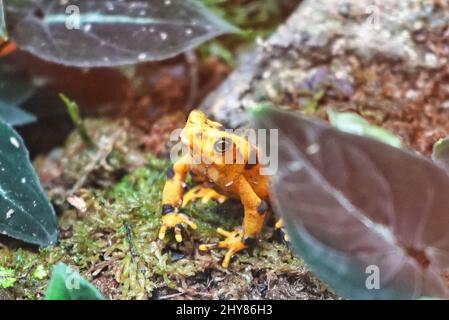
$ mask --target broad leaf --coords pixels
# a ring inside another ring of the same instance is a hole
[[[19,126],[31,123],[36,121],[36,117],[32,114],[21,109],[21,108],[10,105],[5,104],[0,101],[0,119],[12,126]]]
[[[449,178],[445,171],[427,158],[363,137],[342,132],[292,113],[266,108],[259,108],[255,114],[257,127],[279,130],[278,172],[272,179],[272,192],[275,211],[284,218],[293,247],[315,273],[342,295],[349,298],[417,298],[422,296],[449,298],[448,282],[444,275],[449,266]]]
[[[5,40],[7,40],[8,36],[6,24],[5,13],[4,7],[3,0],[0,0],[0,38],[2,38]]]
[[[100,292],[90,283],[83,278],[79,273],[62,263],[59,263],[54,267],[51,279],[48,286],[45,298],[47,300],[104,300],[104,298]]]
[[[447,138],[441,139],[433,146],[432,159],[447,170],[449,170],[449,137],[445,137]]]
[[[355,113],[347,112],[340,113],[332,110],[328,110],[329,121],[332,125],[340,130],[345,132],[373,138],[395,147],[400,148],[402,147],[402,143],[401,139],[393,134],[382,128],[372,125],[366,120],[360,116]]]
[[[20,136],[8,125],[0,120],[0,233],[31,243],[43,246],[53,245],[57,242],[58,234],[58,226],[56,217],[54,211],[41,186],[39,180],[29,159],[28,152]]]
[[[51,0],[33,0],[31,8],[16,8],[13,4],[9,7],[16,18],[17,22],[11,36],[19,46],[44,59],[63,64],[83,67],[114,66],[168,58],[195,47],[208,40],[224,33],[235,32],[235,28],[194,0],[73,0],[62,2]]]

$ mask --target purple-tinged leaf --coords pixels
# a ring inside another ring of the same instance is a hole
[[[236,32],[235,28],[194,0],[72,0],[66,1],[44,0],[29,0],[33,4],[26,6],[18,6],[12,2],[7,8],[15,22],[11,37],[18,45],[43,59],[62,64],[83,67],[116,66],[140,62],[166,59],[193,48],[208,40],[225,33]]]
[[[389,146],[372,139],[341,132],[319,123],[304,118],[298,114],[260,107],[255,113],[257,128],[279,129],[279,171],[272,179],[272,194],[275,210],[285,221],[293,247],[314,272],[343,296],[356,299],[367,298],[387,299],[392,298],[449,297],[449,286],[445,276],[449,266],[449,177],[443,169],[428,159],[413,153]]]

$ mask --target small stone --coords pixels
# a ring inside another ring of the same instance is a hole
[[[87,210],[87,205],[85,201],[80,197],[74,196],[67,198],[67,202],[77,209],[82,213],[86,212]]]
[[[441,105],[441,108],[444,109],[449,109],[449,100],[444,101]]]
[[[425,61],[426,65],[433,68],[438,67],[438,58],[435,54],[431,53],[426,53],[425,57]]]

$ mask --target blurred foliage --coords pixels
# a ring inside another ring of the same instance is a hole
[[[225,61],[231,66],[235,66],[236,62],[236,52],[244,45],[252,44],[257,37],[267,38],[294,10],[301,0],[200,0],[206,5],[230,23],[239,28],[244,32],[239,37],[233,36],[226,36],[214,40],[200,47],[200,52],[203,57],[210,55],[215,56]]]
[[[0,267],[0,288],[8,288],[13,287],[15,283],[17,280],[14,270],[12,269]]]
[[[271,180],[271,199],[277,214],[284,219],[292,247],[318,277],[336,290],[337,294],[349,299],[415,299],[421,296],[448,297],[447,278],[445,274],[449,252],[443,244],[447,235],[446,219],[448,206],[449,179],[444,170],[417,153],[400,149],[397,137],[370,124],[355,113],[339,113],[330,111],[331,122],[339,129],[352,134],[347,134],[295,112],[276,109],[262,104],[252,112],[257,129],[279,129],[279,170]],[[439,252],[438,257],[430,256],[426,252]],[[391,276],[379,276],[379,269],[382,274]],[[435,272],[428,272],[432,267]]]

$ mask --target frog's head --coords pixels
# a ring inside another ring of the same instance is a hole
[[[195,159],[199,159],[203,162],[218,164],[226,164],[233,163],[237,156],[237,152],[241,152],[240,158],[247,153],[241,151],[245,149],[246,141],[231,132],[227,132],[224,127],[220,123],[209,120],[203,112],[194,109],[190,114],[186,124],[180,135],[182,143],[188,147],[190,153]]]

